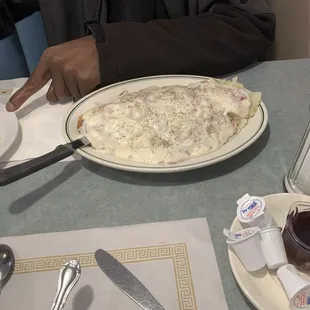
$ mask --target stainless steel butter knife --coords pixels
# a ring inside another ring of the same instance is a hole
[[[32,174],[66,158],[74,154],[75,150],[85,146],[89,145],[90,143],[86,137],[82,137],[67,144],[57,146],[54,150],[46,154],[41,156],[21,163],[11,167],[0,170],[0,187],[5,186],[23,178]]]
[[[100,249],[95,252],[95,258],[98,265],[101,269],[112,282],[123,292],[135,302],[144,310],[165,310],[146,288],[128,269],[107,252],[101,249]]]

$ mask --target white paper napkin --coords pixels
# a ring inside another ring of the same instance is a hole
[[[28,100],[24,104],[21,109],[16,112],[18,118],[20,123],[20,135],[8,157],[7,157],[2,160],[11,162],[22,161],[37,157],[53,150],[57,145],[65,143],[61,130],[63,119],[67,112],[72,106],[72,102],[52,104],[48,102],[45,96],[49,86],[45,86]],[[18,88],[14,88],[12,94],[18,90]],[[71,157],[66,160],[71,160],[75,158]]]
[[[138,306],[126,296],[107,278],[95,262],[93,254],[99,247],[108,251],[131,271],[148,289],[166,310],[228,310],[206,218],[189,220],[135,225],[121,227],[105,228],[16,237],[2,238],[0,242],[11,246],[16,256],[15,273],[3,289],[0,300],[0,309],[14,310],[22,308],[26,310],[36,310],[49,309],[55,295],[59,268],[70,258],[77,258],[82,266],[81,278],[71,293],[65,306],[65,310],[96,310],[100,309],[115,310],[140,310]]]

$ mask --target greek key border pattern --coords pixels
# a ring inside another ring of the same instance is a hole
[[[189,261],[187,248],[185,243],[181,243],[177,244],[170,244],[164,245],[143,247],[124,249],[113,250],[108,252],[112,255],[121,263],[133,263],[167,259],[171,259],[173,263],[175,274],[176,284],[178,295],[180,310],[197,310],[196,300]],[[35,258],[16,260],[14,274],[24,274],[36,272],[42,272],[54,270],[59,270],[61,266],[71,259],[78,259],[82,268],[97,266],[94,255],[94,253],[82,253],[80,254],[75,254]]]

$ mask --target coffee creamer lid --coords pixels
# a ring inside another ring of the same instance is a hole
[[[308,287],[304,289],[295,296],[293,298],[291,302],[291,309],[310,309],[310,287]]]
[[[248,239],[253,236],[259,232],[259,227],[250,227],[237,232],[233,233],[231,237],[227,239],[227,242],[230,243],[236,243]]]
[[[264,198],[261,197],[251,196],[249,194],[245,194],[244,196],[240,198],[237,202],[238,206],[237,211],[237,216],[240,222],[242,222],[247,223],[252,221],[256,218],[257,218],[263,214],[265,209],[265,203]]]

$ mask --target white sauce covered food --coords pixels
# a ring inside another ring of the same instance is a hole
[[[200,82],[184,86],[178,85],[159,87],[149,87],[133,93],[124,92],[109,104],[103,105],[99,103],[80,117],[78,123],[78,127],[82,135],[86,136],[94,148],[121,158],[139,162],[156,164],[160,163],[173,164],[214,151],[224,144],[247,124],[248,118],[253,116],[256,111],[261,99],[261,93],[250,93],[240,84],[235,81],[228,81],[209,78]]]

